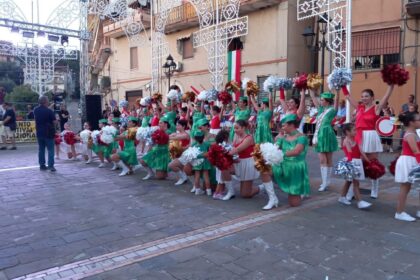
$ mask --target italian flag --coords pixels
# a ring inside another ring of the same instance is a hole
[[[241,50],[238,50],[234,51],[228,52],[228,82],[234,80],[240,85],[241,85],[241,76],[240,72],[241,68]],[[236,101],[238,101],[240,97],[240,92],[235,92]]]

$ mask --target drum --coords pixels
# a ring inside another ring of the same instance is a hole
[[[395,118],[385,117],[380,117],[376,123],[376,131],[377,131],[379,135],[383,136],[388,137],[393,135],[396,129],[396,128],[395,124],[394,126]]]

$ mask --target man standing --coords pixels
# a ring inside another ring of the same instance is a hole
[[[48,108],[49,104],[48,98],[45,96],[41,96],[39,99],[39,106],[35,108],[34,112],[36,127],[36,134],[39,147],[38,158],[39,160],[40,170],[49,170],[54,173],[56,170],[54,166],[54,144],[55,128],[56,120],[54,112]],[[47,169],[45,158],[45,148],[47,148],[48,154],[48,167]]]
[[[406,103],[402,105],[402,109],[401,113],[405,113],[409,111],[409,106],[415,104],[414,101],[414,94],[413,96],[412,94],[408,96],[408,103]]]
[[[34,115],[32,105],[28,105],[27,108],[28,112],[26,116],[26,120],[34,120]]]
[[[14,111],[9,102],[4,102],[3,107],[5,111],[3,116],[3,120],[4,130],[2,137],[3,147],[0,148],[0,150],[5,150],[7,149],[6,142],[6,138],[10,138],[12,145],[13,146],[9,149],[12,150],[16,150],[15,136],[16,128],[17,128],[16,121],[16,116]]]

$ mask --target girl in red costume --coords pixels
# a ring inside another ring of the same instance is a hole
[[[383,108],[388,101],[392,93],[394,85],[389,85],[384,97],[380,101],[378,105],[375,104],[374,92],[370,89],[362,90],[361,104],[357,103],[351,95],[347,95],[346,97],[350,103],[356,110],[356,120],[355,124],[356,128],[356,135],[355,140],[369,159],[377,159],[378,153],[383,152],[383,149],[380,138],[375,128],[378,119]],[[378,198],[379,180],[377,179],[371,181],[372,185],[371,192],[371,198]]]

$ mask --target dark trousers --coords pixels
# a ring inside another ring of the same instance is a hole
[[[39,151],[38,155],[39,163],[40,166],[44,166],[46,165],[45,154],[45,149],[47,149],[48,153],[48,167],[53,167],[54,165],[54,139],[46,138],[37,138],[39,147]]]

